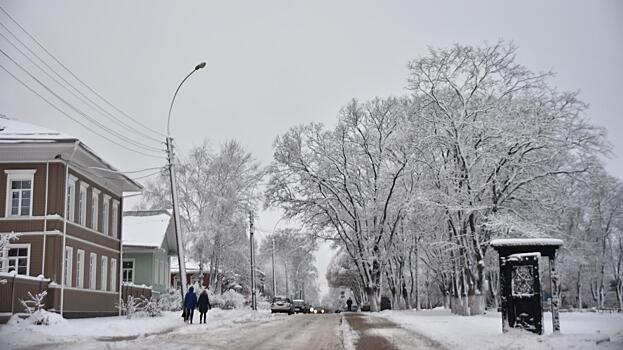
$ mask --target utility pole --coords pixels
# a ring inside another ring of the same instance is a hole
[[[277,294],[276,285],[275,266],[275,240],[273,235],[272,240],[272,266],[273,292],[273,296],[276,296]]]
[[[176,241],[178,253],[179,274],[181,286],[182,299],[183,299],[187,289],[187,285],[185,265],[184,247],[180,224],[179,213],[179,207],[177,193],[176,174],[174,164],[174,153],[173,148],[172,139],[169,135],[166,140],[168,160],[168,165],[170,177],[170,181],[172,194],[173,214],[176,233]]]
[[[250,251],[251,273],[251,284],[252,310],[257,310],[256,298],[255,275],[255,269],[254,246],[254,229],[253,214],[250,210],[249,214],[250,230]]]

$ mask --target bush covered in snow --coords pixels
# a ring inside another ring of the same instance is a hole
[[[143,296],[137,297],[130,295],[128,298],[127,302],[123,301],[116,307],[121,310],[122,314],[126,315],[129,319],[133,318],[148,317],[154,317],[162,315],[162,310],[161,306],[159,302],[156,298],[152,297],[149,299]]]
[[[210,302],[213,307],[217,307],[223,309],[237,309],[242,308],[245,304],[245,300],[244,296],[237,292],[231,289],[218,296],[214,294],[208,290],[208,295],[210,299]]]
[[[56,324],[64,321],[64,319],[58,314],[45,310],[45,304],[44,300],[47,295],[47,290],[46,290],[34,295],[30,292],[28,292],[29,300],[25,300],[19,299],[20,303],[24,306],[24,310],[29,314],[23,321],[18,315],[13,315],[11,323],[16,324],[24,324],[45,325]]]
[[[165,294],[163,294],[158,298],[158,302],[162,311],[178,311],[182,309],[182,299],[180,291],[172,288]]]

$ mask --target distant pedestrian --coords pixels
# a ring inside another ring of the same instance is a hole
[[[211,308],[211,304],[210,303],[206,288],[201,293],[198,300],[198,307],[200,314],[200,323],[206,323],[207,313],[207,311]]]
[[[186,294],[184,300],[185,316],[184,321],[187,322],[193,323],[194,309],[196,308],[197,302],[197,298],[194,292],[194,288],[191,286]]]
[[[347,299],[347,303],[346,301],[348,311],[351,311],[352,305],[353,302],[351,298],[350,297]]]

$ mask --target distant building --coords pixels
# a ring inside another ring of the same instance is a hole
[[[209,272],[210,268],[209,266],[200,266],[200,264],[193,260],[187,260],[185,265],[186,273],[186,280],[188,285],[198,283],[206,288],[210,288],[210,276]],[[177,258],[171,258],[171,277],[170,279],[171,287],[177,289],[181,288],[180,285],[180,280],[179,263]]]
[[[165,293],[170,286],[170,257],[177,254],[174,222],[168,210],[143,210],[141,211],[127,211],[123,213],[123,253],[122,278],[124,282],[142,285],[152,286],[152,290],[157,293]]]
[[[18,299],[28,299],[27,293],[47,289],[46,307],[61,313],[65,317],[82,317],[112,315],[119,313],[115,307],[121,297],[120,289],[123,191],[140,191],[142,187],[131,179],[119,173],[90,148],[75,137],[8,118],[0,114],[0,198],[0,234],[13,232],[21,234],[2,254],[0,278],[8,281],[0,286],[0,321],[6,321],[11,314],[24,311]]]

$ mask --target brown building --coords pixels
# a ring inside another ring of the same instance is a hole
[[[123,200],[123,192],[140,191],[142,186],[127,177],[116,172],[114,168],[94,153],[91,149],[74,137],[0,116],[0,234],[14,232],[20,234],[2,254],[0,265],[5,283],[0,285],[0,321],[15,313],[24,311],[17,299],[26,299],[28,291],[48,290],[46,307],[61,313],[65,318],[113,315],[118,313],[115,306],[121,298],[120,283],[122,255],[121,248]]]

